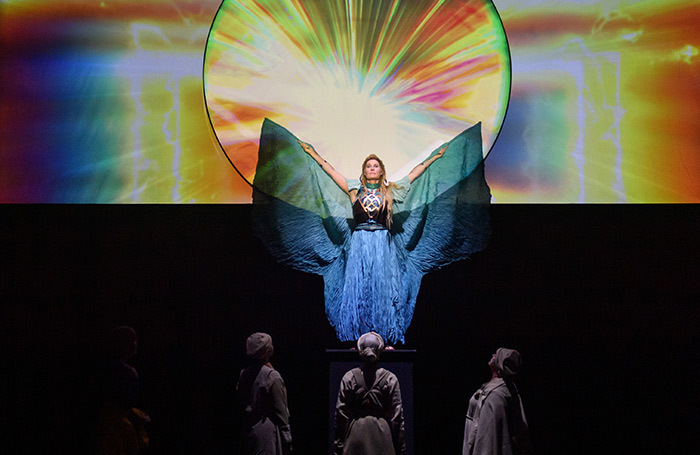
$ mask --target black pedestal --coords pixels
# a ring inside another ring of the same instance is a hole
[[[402,398],[405,427],[406,455],[413,455],[414,439],[414,417],[413,412],[414,408],[413,393],[413,366],[416,354],[416,350],[386,350],[381,354],[379,365],[395,374],[399,382]],[[351,369],[361,365],[361,360],[358,351],[354,350],[326,350],[329,366],[329,395],[328,404],[329,416],[328,453],[332,455],[333,447],[335,420],[335,410],[340,383],[344,374]]]

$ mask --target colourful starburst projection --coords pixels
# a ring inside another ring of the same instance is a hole
[[[345,176],[355,176],[363,157],[376,152],[390,165],[388,171],[394,178],[402,176],[437,146],[478,121],[483,122],[484,154],[488,153],[499,131],[505,114],[510,88],[510,63],[507,42],[498,14],[490,0],[455,0],[287,1],[224,1],[214,21],[207,44],[204,66],[205,97],[214,131],[233,165],[250,183],[254,176],[260,127],[264,118],[269,117],[311,143]]]
[[[210,118],[229,128],[226,150],[242,149],[237,166],[249,173],[254,167],[260,123],[266,114],[312,143],[350,177],[358,175],[356,153],[331,157],[332,148],[354,143],[384,156],[391,174],[400,175],[404,157],[388,158],[380,148],[419,154],[430,140],[443,141],[454,130],[480,117],[471,107],[489,105],[478,98],[493,95],[483,78],[488,64],[480,64],[482,78],[471,78],[443,56],[450,55],[470,66],[471,44],[460,45],[484,27],[482,22],[463,24],[444,11],[475,4],[467,0],[436,3],[433,12],[428,1],[366,2],[362,6],[378,8],[395,21],[369,23],[364,9],[341,34],[340,6],[351,5],[359,12],[360,2],[348,2],[325,8],[321,19],[314,17],[322,8],[293,9],[301,3],[286,3],[273,10],[251,9],[217,44],[208,39],[212,24],[218,27],[220,0],[85,1],[81,0],[3,1],[0,16],[0,120],[0,202],[173,203],[249,203],[252,189],[229,163],[212,130]],[[512,82],[505,120],[486,161],[487,180],[496,203],[700,202],[699,106],[700,90],[700,4],[693,0],[493,0],[509,42]],[[242,63],[228,66],[230,84],[219,84],[235,95],[216,112],[206,105],[202,91],[214,88],[203,70],[205,51],[210,70],[219,66],[224,42]],[[276,68],[262,57],[296,47],[305,50],[277,63],[279,73],[298,76],[298,83],[281,83],[257,68]],[[353,82],[367,90],[381,74],[387,76],[364,108]],[[476,79],[482,87],[449,99],[462,82],[467,86]],[[368,133],[352,122],[365,118],[375,123]],[[381,35],[372,48],[363,36],[373,33]],[[274,41],[279,36],[291,36],[287,43]],[[402,48],[415,33],[413,47]],[[405,120],[388,123],[393,114]],[[310,25],[300,20],[305,17],[315,18]],[[258,0],[262,6],[279,2]]]

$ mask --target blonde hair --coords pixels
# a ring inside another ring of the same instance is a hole
[[[365,174],[365,167],[368,161],[375,160],[378,162],[381,169],[381,173],[379,185],[380,193],[382,196],[382,208],[385,208],[387,212],[387,228],[390,228],[393,214],[393,201],[392,190],[400,187],[392,182],[388,182],[386,175],[386,170],[383,162],[376,154],[369,154],[362,163],[362,167],[360,181],[363,187],[367,185],[367,180]]]

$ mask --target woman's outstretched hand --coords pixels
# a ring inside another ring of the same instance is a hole
[[[304,151],[309,154],[312,154],[312,152],[315,152],[314,147],[309,144],[298,140],[299,143]]]
[[[439,149],[436,155],[437,158],[439,158],[443,156],[445,152],[449,145],[450,144],[447,144],[445,145]]]

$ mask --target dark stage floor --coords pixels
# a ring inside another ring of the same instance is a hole
[[[251,230],[249,205],[148,206],[98,205],[8,205],[0,207],[0,294],[2,298],[2,445],[19,448],[15,453],[90,453],[99,397],[98,368],[103,337],[116,324],[133,326],[140,335],[140,351],[135,361],[143,385],[142,404],[152,417],[150,429],[153,454],[238,453],[233,393],[239,370],[245,365],[243,342],[253,330],[271,333],[276,347],[273,363],[287,381],[296,453],[326,454],[328,422],[328,349],[348,349],[351,344],[338,342],[324,315],[322,278],[281,267],[271,259]],[[518,382],[538,454],[689,453],[700,446],[694,434],[700,426],[698,331],[700,320],[700,205],[494,205],[491,209],[493,237],[488,250],[424,277],[412,324],[402,347],[414,351],[415,454],[459,453],[468,398],[490,376],[486,361],[499,345],[520,349],[525,364]]]

